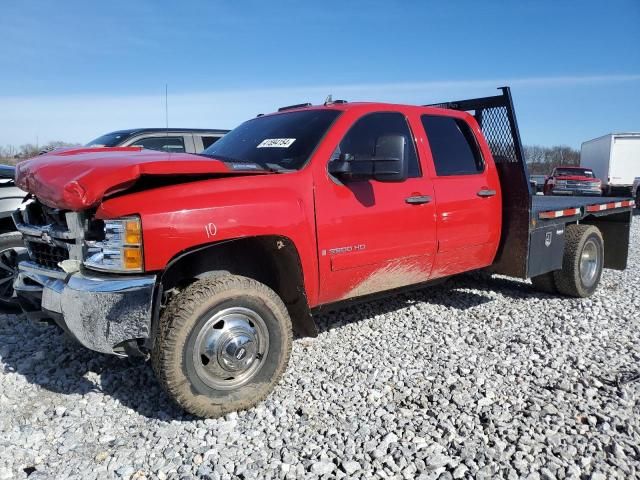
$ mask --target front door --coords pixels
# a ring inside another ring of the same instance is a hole
[[[387,111],[364,114],[355,119],[330,158],[316,171],[315,191],[320,283],[320,303],[328,303],[421,282],[428,279],[434,258],[436,245],[434,192],[430,181],[423,175],[416,151],[414,139],[404,113]],[[408,166],[408,178],[399,182],[384,182],[371,179],[346,181],[341,181],[327,173],[326,164],[343,153],[366,157],[374,157],[379,138],[391,135],[402,135],[405,139],[405,161]]]

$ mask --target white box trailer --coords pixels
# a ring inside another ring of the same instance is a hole
[[[640,132],[635,133],[613,133],[584,142],[581,148],[580,165],[592,169],[596,177],[602,180],[603,190],[609,194],[613,192],[619,193],[630,194],[635,177],[640,177]]]

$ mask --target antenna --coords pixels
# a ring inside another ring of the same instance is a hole
[[[166,127],[168,130],[169,126],[168,105],[168,84],[165,84],[165,119]],[[167,134],[168,136],[168,131]]]

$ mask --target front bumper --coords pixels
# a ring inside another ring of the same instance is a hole
[[[148,339],[150,335],[156,275],[135,276],[98,274],[85,271],[68,274],[60,270],[51,270],[29,261],[19,263],[19,270],[14,287],[22,308],[30,319],[39,320],[50,317],[85,347],[102,353],[121,354],[124,343],[131,340]]]

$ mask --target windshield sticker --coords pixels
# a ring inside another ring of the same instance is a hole
[[[291,146],[295,142],[296,138],[273,138],[264,140],[259,144],[258,144],[256,148],[287,148]]]

